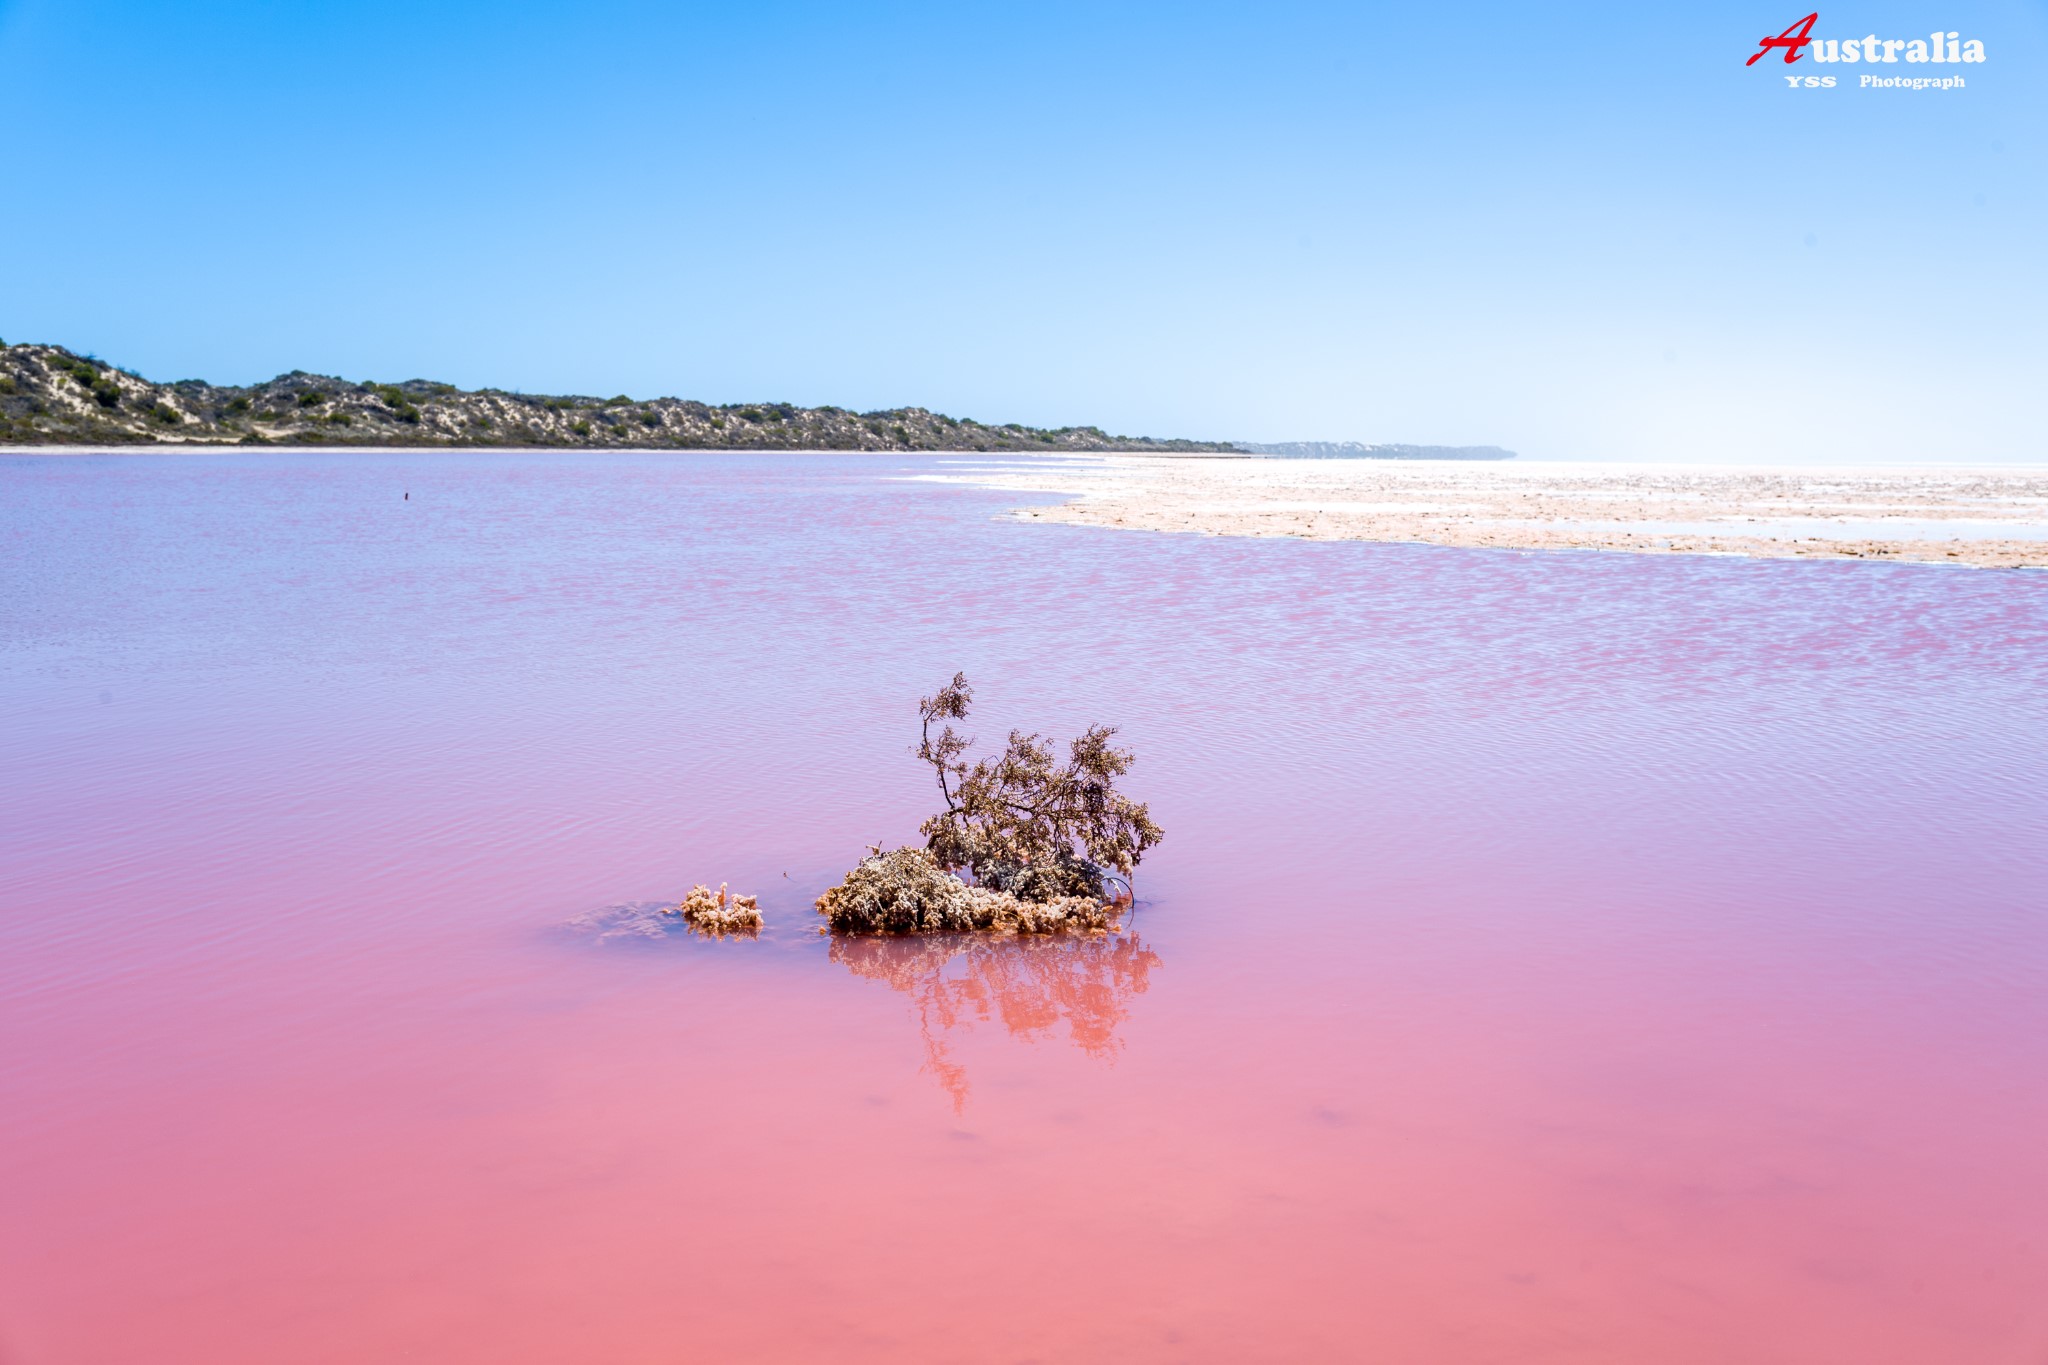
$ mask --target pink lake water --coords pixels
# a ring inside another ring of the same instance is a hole
[[[0,1352],[5,1365],[774,1361],[2048,1362],[2048,574],[1160,536],[996,521],[1017,496],[904,479],[935,464],[896,457],[245,453],[0,457]],[[817,935],[809,901],[872,842],[909,842],[933,795],[912,756],[915,699],[960,668],[977,683],[976,732],[1119,722],[1167,840],[1145,864],[1133,930],[1108,940],[840,942]],[[678,898],[696,880],[760,892],[771,929],[753,943],[636,935],[630,905]]]

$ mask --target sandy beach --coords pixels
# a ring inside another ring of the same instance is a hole
[[[936,476],[991,487],[1068,495],[1065,505],[1017,510],[1022,519],[1147,530],[1316,539],[1396,541],[1529,550],[1569,549],[1772,557],[1880,559],[2003,568],[2048,566],[2048,466],[1779,467],[1576,463],[1114,457],[1038,466],[1003,465]]]

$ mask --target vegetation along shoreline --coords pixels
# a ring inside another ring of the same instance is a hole
[[[98,359],[51,345],[25,344],[0,348],[0,445],[256,445],[745,449],[763,450],[1237,453],[1233,443],[1113,436],[1094,426],[1051,428],[987,424],[912,407],[860,413],[832,406],[809,408],[783,402],[714,405],[668,397],[644,400],[463,390],[450,384],[416,379],[396,384],[354,381],[296,371],[250,386],[217,385],[194,379],[159,384]]]

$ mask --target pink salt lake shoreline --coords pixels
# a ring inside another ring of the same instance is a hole
[[[922,476],[965,479],[985,487],[1064,494],[1069,502],[1017,513],[1027,519],[1112,528],[1223,535],[1426,543],[1473,548],[1736,555],[1745,557],[1885,560],[1992,568],[2048,568],[2048,465],[1772,466],[1148,456],[1104,456],[1010,465],[984,457],[986,473]]]

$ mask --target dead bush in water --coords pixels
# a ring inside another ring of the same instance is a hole
[[[1132,768],[1133,754],[1112,744],[1115,727],[1092,726],[1069,744],[1066,761],[1057,761],[1052,743],[1037,734],[1011,730],[1003,755],[968,763],[963,757],[974,741],[959,735],[948,722],[967,717],[973,694],[964,674],[956,674],[948,685],[920,703],[922,734],[917,757],[932,766],[947,808],[919,827],[935,860],[946,870],[968,869],[979,885],[1037,902],[1078,895],[1106,900],[1112,883],[1120,880],[1127,895],[1129,878],[1144,854],[1164,837],[1145,806],[1116,791],[1115,782]],[[930,727],[943,723],[936,737]]]
[[[1036,734],[1012,730],[1003,755],[969,763],[964,756],[973,743],[944,722],[967,717],[972,691],[963,673],[921,703],[919,758],[933,767],[947,809],[922,824],[926,848],[878,849],[819,899],[816,906],[836,931],[893,933],[986,930],[1028,934],[1108,929],[1131,896],[1129,878],[1144,854],[1163,837],[1145,806],[1115,791],[1115,781],[1129,771],[1134,757],[1111,744],[1115,729],[1096,725],[1072,742],[1062,763],[1050,742]],[[974,877],[972,885],[955,874],[964,870]]]
[[[696,885],[684,900],[663,913],[678,916],[693,928],[705,933],[719,934],[734,933],[753,934],[762,927],[763,919],[754,896],[728,895],[728,884],[723,883],[715,894],[704,885]]]

